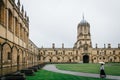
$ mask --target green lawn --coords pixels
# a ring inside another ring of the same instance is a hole
[[[34,76],[26,76],[27,80],[102,80],[100,78],[96,78],[84,77],[77,76],[65,74],[52,72],[44,70],[38,70],[40,71],[36,72]],[[109,79],[105,79],[103,80],[107,80]]]
[[[99,75],[100,64],[56,64],[56,66],[58,69],[65,70],[73,71],[80,72],[94,73],[98,73]],[[109,64],[105,64],[105,71],[108,76],[108,74],[111,75],[115,75],[120,76],[120,63],[107,63]]]

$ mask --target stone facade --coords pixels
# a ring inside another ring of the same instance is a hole
[[[92,47],[91,36],[90,29],[90,25],[84,18],[83,16],[83,18],[79,24],[78,23],[77,32],[77,40],[73,48],[64,48],[64,44],[62,44],[62,48],[55,48],[55,44],[52,45],[52,48],[39,48],[39,53],[41,57],[41,59],[40,57],[41,62],[69,62],[86,63],[97,63],[102,61],[105,62],[120,62],[120,44],[118,44],[118,48],[111,48],[111,43],[110,45],[109,43],[107,48],[104,43],[104,48],[98,48],[96,43],[96,48],[94,48]]]
[[[2,75],[16,71],[30,66],[37,65],[38,56],[38,47],[30,40],[29,39],[29,18],[24,10],[24,9],[23,5],[21,8],[20,0],[18,0],[17,4],[16,5],[15,0],[0,0],[0,75]]]

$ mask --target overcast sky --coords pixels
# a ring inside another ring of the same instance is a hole
[[[65,47],[72,48],[77,39],[77,27],[78,23],[82,20],[82,15],[84,12],[85,20],[86,20],[90,23],[91,35],[92,42],[93,46],[94,47],[96,43],[97,43],[99,47],[103,47],[105,43],[106,44],[111,43],[113,47],[117,47],[120,42],[120,0],[21,0],[21,2],[24,6],[25,10],[26,10],[28,15],[30,19],[30,39],[39,47],[43,46],[44,47],[51,47],[52,43],[55,43],[56,48],[57,47],[61,47],[61,44],[64,43]]]

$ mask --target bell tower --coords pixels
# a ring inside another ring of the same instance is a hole
[[[90,31],[90,24],[84,19],[84,15],[82,19],[80,22],[77,27],[77,40],[74,46],[74,48],[81,49],[82,49],[82,53],[90,53],[89,50],[89,48],[92,48],[91,36]]]

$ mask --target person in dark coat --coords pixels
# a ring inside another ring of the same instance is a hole
[[[104,69],[104,64],[101,64],[100,71],[100,78],[105,78],[106,76]]]

